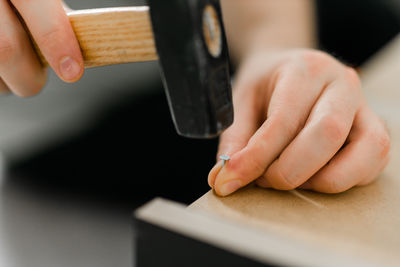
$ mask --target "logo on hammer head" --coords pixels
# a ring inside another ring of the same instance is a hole
[[[209,4],[204,7],[203,13],[203,18],[202,16],[203,23],[202,28],[203,26],[203,33],[206,45],[209,52],[212,56],[216,58],[220,56],[222,49],[222,37],[221,28],[216,11],[212,5]]]

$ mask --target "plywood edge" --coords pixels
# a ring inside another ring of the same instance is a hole
[[[170,201],[158,198],[135,211],[135,217],[171,231],[174,231],[187,237],[196,239],[233,252],[262,262],[282,265],[297,266],[374,266],[374,265],[355,258],[351,258],[346,255],[338,254],[320,247],[313,246],[295,241],[282,236],[276,233],[271,233],[227,220],[221,217],[212,215],[203,211],[188,209],[183,205]]]

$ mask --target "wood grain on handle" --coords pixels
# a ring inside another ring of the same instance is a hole
[[[86,67],[93,67],[116,64],[134,62],[148,61],[157,59],[157,55],[155,47],[148,7],[122,7],[118,8],[111,8],[93,9],[73,11],[67,13],[81,49]],[[43,64],[48,65],[36,44],[35,48]]]

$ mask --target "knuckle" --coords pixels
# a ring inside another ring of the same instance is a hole
[[[255,156],[250,159],[252,168],[256,172],[254,173],[262,174],[265,170],[266,168],[264,160],[260,157]]]
[[[344,192],[347,188],[345,188],[345,184],[341,183],[340,181],[344,179],[345,179],[344,174],[339,171],[340,170],[335,170],[334,172],[329,174],[325,174],[319,177],[320,181],[319,182],[320,186],[320,190],[321,192],[333,194],[338,193]]]
[[[300,58],[301,60],[305,62],[307,69],[310,74],[317,74],[323,72],[327,65],[328,65],[332,63],[332,57],[329,55],[321,51],[313,50],[306,50],[301,53]]]
[[[42,89],[45,85],[47,81],[47,76],[45,71],[41,69],[41,73],[36,73],[35,78],[30,80],[29,86],[26,86],[12,89],[13,92],[17,95],[24,98],[31,97],[38,94]]]
[[[275,180],[275,188],[281,190],[292,190],[299,186],[292,181],[297,180],[296,178],[292,177],[289,176],[284,168],[279,168],[279,166],[276,170],[277,176],[274,180]]]
[[[311,49],[309,50],[304,50],[302,54],[302,55],[307,61],[314,62],[324,61],[331,57],[327,54],[321,51],[315,50],[311,50]]]
[[[373,132],[371,130],[370,135],[370,139],[373,144],[378,148],[378,155],[381,160],[385,159],[389,154],[391,146],[391,142],[389,134],[385,131]]]
[[[347,138],[348,132],[348,130],[342,119],[337,116],[333,115],[329,115],[331,116],[324,116],[320,119],[319,123],[319,127],[321,132],[321,135],[331,142],[334,143],[342,142],[343,140]]]
[[[342,192],[346,190],[340,186],[337,180],[331,177],[329,179],[325,179],[325,192],[328,193],[334,194]]]
[[[34,86],[32,87],[31,92],[31,96],[35,95],[41,92],[41,91],[45,86],[47,82],[47,74],[45,70],[41,70],[42,72],[39,79],[38,78]]]
[[[38,94],[39,93],[40,93],[44,86],[46,82],[47,81],[43,79],[43,81],[39,81],[36,85],[32,86],[25,96],[23,97],[30,97]]]
[[[361,88],[361,81],[357,72],[354,68],[350,67],[346,67],[345,70],[347,80],[349,81],[352,86],[353,87],[359,89],[357,88]]]
[[[381,153],[380,154],[382,158],[386,157],[389,153],[391,146],[391,141],[389,135],[386,133],[381,135],[378,141],[379,144],[381,149],[380,150]]]

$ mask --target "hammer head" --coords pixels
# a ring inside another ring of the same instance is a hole
[[[179,134],[187,137],[200,138],[208,138],[216,136],[231,124],[233,120],[233,110],[229,71],[229,62],[227,44],[225,36],[219,0],[149,0],[150,12],[154,36],[164,84],[171,112],[176,129]]]

